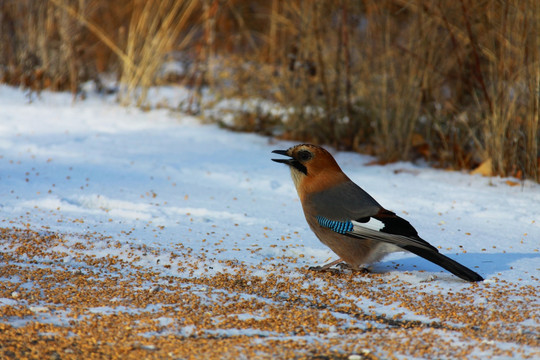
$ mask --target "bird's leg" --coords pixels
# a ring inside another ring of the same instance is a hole
[[[342,262],[341,258],[336,260],[322,266],[315,266],[309,267],[309,270],[321,272],[327,271],[333,266]]]
[[[354,267],[344,262],[342,262],[336,265],[343,270],[349,270],[353,272],[365,274],[367,274],[371,273],[370,269],[367,267],[362,266],[358,267]]]
[[[335,265],[338,265],[336,266],[343,270],[355,270],[357,269],[348,264],[344,262],[342,262]]]

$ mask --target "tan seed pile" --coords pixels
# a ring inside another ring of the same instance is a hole
[[[418,287],[388,275],[349,273],[317,273],[284,265],[251,267],[232,261],[223,263],[228,273],[210,272],[208,276],[189,276],[208,263],[184,250],[170,256],[169,263],[158,263],[154,266],[143,266],[140,261],[149,253],[160,254],[160,249],[146,247],[134,248],[124,256],[94,252],[94,244],[99,242],[112,249],[123,246],[113,239],[95,234],[84,236],[63,236],[43,231],[2,228],[0,234],[0,359],[122,359],[279,358],[346,359],[351,358],[372,359],[414,356],[432,358],[485,358],[485,354],[496,356],[530,358],[540,357],[539,300],[540,285],[524,286],[502,280],[471,285],[458,292],[438,291],[436,281]],[[177,269],[177,275],[171,275],[171,269]]]

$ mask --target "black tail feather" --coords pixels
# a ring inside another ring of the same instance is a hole
[[[484,280],[480,275],[466,267],[462,265],[448,257],[438,252],[412,246],[405,246],[404,249],[413,253],[442,267],[453,274],[464,280],[472,282],[476,282]]]

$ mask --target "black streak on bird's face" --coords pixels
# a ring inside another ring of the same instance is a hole
[[[271,159],[273,161],[286,164],[292,167],[301,172],[305,175],[307,175],[307,168],[301,163],[308,160],[313,156],[309,151],[302,150],[297,153],[297,158],[293,155],[289,155],[289,150],[275,150],[271,153],[276,153],[282,155],[291,157],[288,159]]]

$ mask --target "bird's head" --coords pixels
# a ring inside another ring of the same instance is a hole
[[[272,152],[289,157],[285,159],[272,159],[274,162],[283,163],[289,166],[291,170],[291,175],[297,189],[300,193],[300,187],[304,190],[315,191],[321,186],[326,185],[330,182],[335,182],[342,181],[345,175],[331,154],[323,148],[312,144],[300,144],[285,150],[275,150]]]

